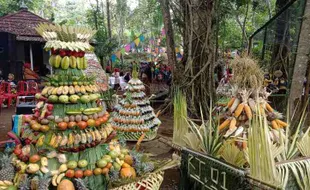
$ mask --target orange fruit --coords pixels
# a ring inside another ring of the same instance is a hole
[[[106,167],[106,168],[110,169],[112,167],[112,163],[109,162]]]
[[[93,119],[89,119],[87,122],[87,125],[91,127],[94,127],[96,123],[97,122]]]
[[[100,175],[102,173],[102,169],[100,168],[95,168],[93,172],[95,176],[96,175]]]
[[[66,130],[68,126],[69,125],[65,122],[59,122],[61,123],[57,123],[59,124],[57,125],[59,130]]]
[[[82,178],[83,176],[83,171],[81,170],[76,170],[74,175],[76,179],[77,178]]]
[[[84,176],[92,176],[93,175],[93,171],[91,170],[85,170],[84,172]]]
[[[102,174],[108,174],[109,170],[110,169],[106,167],[102,169]]]
[[[87,126],[87,122],[83,121],[79,121],[81,122],[77,122],[79,123],[77,124],[80,129],[85,129]]]
[[[133,158],[129,155],[125,155],[124,162],[130,165],[130,166],[133,165]]]
[[[78,125],[77,124],[76,122],[69,122],[68,124],[68,128],[72,129],[73,128]]]
[[[101,122],[98,118],[95,122],[95,126],[98,127],[101,125]]]
[[[121,167],[124,168],[130,168],[131,166],[125,162],[124,162]]]

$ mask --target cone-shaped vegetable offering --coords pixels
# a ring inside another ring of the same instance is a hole
[[[254,114],[263,113],[263,108],[267,116],[268,123],[270,127],[270,132],[271,140],[275,143],[279,142],[280,137],[283,133],[283,128],[287,126],[286,122],[281,121],[282,117],[282,114],[277,112],[269,105],[268,100],[269,93],[262,87],[263,81],[263,75],[261,70],[254,60],[247,58],[240,58],[234,60],[232,64],[233,72],[232,85],[233,83],[233,95],[230,100],[224,108],[223,119],[219,127],[219,131],[222,133],[225,138],[232,137],[235,139],[242,139],[242,143],[240,143],[240,147],[246,148],[247,135],[247,131],[252,118]],[[261,109],[259,113],[258,109]]]
[[[22,181],[26,178],[30,179],[32,189],[48,189],[54,186],[59,186],[58,189],[72,189],[73,184],[69,181],[78,182],[78,186],[85,186],[83,180],[75,181],[79,178],[86,178],[88,189],[107,189],[107,183],[108,175],[118,173],[118,176],[112,175],[115,177],[121,178],[120,172],[125,158],[129,159],[129,151],[119,145],[117,141],[110,142],[116,134],[113,130],[112,126],[108,123],[109,115],[102,103],[100,99],[100,93],[104,93],[96,85],[94,77],[84,75],[82,71],[87,68],[87,61],[84,56],[84,51],[88,51],[92,49],[88,41],[96,31],[77,27],[40,24],[36,30],[47,40],[46,48],[52,52],[50,63],[54,71],[52,75],[46,77],[46,85],[41,93],[35,94],[38,101],[33,115],[24,119],[26,125],[22,130],[21,136],[22,144],[16,146],[13,155],[13,163],[18,172],[15,178],[15,184],[20,185]],[[135,173],[135,169],[129,164],[132,173]],[[26,190],[25,184],[21,184]],[[64,181],[65,178],[70,180]]]
[[[133,77],[128,83],[128,87],[123,97],[119,100],[119,104],[115,106],[116,112],[113,113],[113,118],[111,123],[113,128],[119,132],[126,140],[130,140],[137,141],[142,134],[145,133],[144,140],[151,140],[155,138],[157,134],[157,130],[161,122],[160,121],[155,114],[153,109],[150,105],[150,102],[145,93],[144,94],[145,87],[142,82],[138,79],[137,74],[137,66],[133,64]]]

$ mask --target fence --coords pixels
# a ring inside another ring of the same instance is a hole
[[[270,72],[268,76],[275,89],[278,90],[273,97],[278,102],[277,106],[282,108],[286,107],[287,97],[289,93],[290,86],[297,52],[300,32],[305,5],[306,0],[292,0],[265,24],[251,35],[249,39],[249,53],[254,57],[259,60],[259,62],[266,72]]]

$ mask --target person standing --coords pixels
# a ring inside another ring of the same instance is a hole
[[[113,74],[112,72],[112,76],[115,78],[114,83],[114,90],[118,90],[120,86],[120,70],[117,68],[115,68]]]

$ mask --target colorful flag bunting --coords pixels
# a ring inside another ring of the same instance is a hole
[[[119,51],[117,52],[115,53],[117,54],[115,54],[118,59],[121,59],[121,52]]]
[[[138,46],[140,42],[140,38],[136,38],[134,41],[135,45]]]
[[[135,43],[133,41],[130,45],[131,48],[135,48]]]
[[[130,51],[131,47],[131,46],[132,45],[129,44],[125,45],[125,51],[128,52]]]
[[[111,61],[114,62],[115,62],[117,57],[114,53],[111,57]]]
[[[120,50],[121,54],[125,54],[125,48],[123,48]],[[129,46],[129,48],[130,48],[130,47]]]
[[[139,38],[142,43],[145,39],[146,38],[142,35],[141,34]]]

